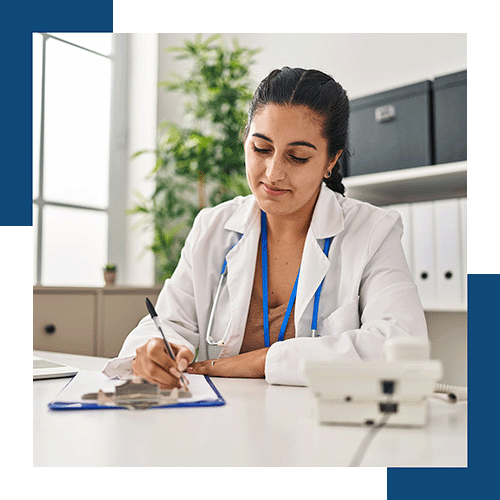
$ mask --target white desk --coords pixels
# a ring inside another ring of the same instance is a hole
[[[33,381],[34,445],[34,466],[309,466],[347,466],[368,431],[367,427],[319,425],[314,418],[314,400],[307,388],[268,385],[264,380],[212,378],[227,404],[219,407],[163,409],[130,412],[126,410],[50,411],[47,406],[70,379]],[[373,439],[362,461],[362,466],[415,467],[467,467],[467,404],[462,402],[454,405],[433,398],[430,404],[429,424],[423,428],[382,428]],[[101,371],[107,359],[38,351],[35,355],[87,370]]]

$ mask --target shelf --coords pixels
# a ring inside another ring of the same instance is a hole
[[[425,166],[343,178],[343,183],[346,188],[346,196],[371,203],[379,206],[403,203],[408,203],[441,199],[467,197],[467,161],[462,161],[445,164]]]
[[[429,313],[440,312],[447,313],[451,312],[456,313],[467,313],[467,305],[460,305],[452,306],[436,304],[437,305],[423,304],[423,308],[425,313]]]

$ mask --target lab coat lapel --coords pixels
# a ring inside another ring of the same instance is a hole
[[[225,229],[238,232],[243,235],[240,240],[227,255],[227,282],[230,304],[231,326],[231,333],[226,344],[220,353],[221,357],[231,356],[239,353],[243,339],[247,316],[253,284],[260,232],[260,211],[254,197],[250,197],[225,225]]]
[[[327,258],[323,250],[325,239],[336,236],[344,227],[344,219],[342,210],[335,193],[323,185],[319,195],[304,247],[301,265],[295,308],[295,323],[296,335],[300,335],[299,328],[299,322],[319,286],[330,268],[332,257],[331,252]]]
[[[297,334],[298,332],[298,323],[308,305],[325,276],[330,266],[330,262],[323,252],[322,248],[314,236],[311,230],[309,230],[304,247],[300,271],[299,283],[298,284],[295,311],[295,326]]]

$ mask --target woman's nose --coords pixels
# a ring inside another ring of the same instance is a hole
[[[266,170],[266,175],[270,182],[275,183],[285,178],[285,174],[284,165],[277,156],[273,156],[273,157],[269,159]]]

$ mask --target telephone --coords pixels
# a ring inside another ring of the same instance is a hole
[[[429,342],[412,339],[389,339],[386,343],[384,351],[384,359],[380,361],[369,361],[305,362],[303,369],[316,402],[316,414],[320,423],[354,424],[361,425],[379,423],[384,416],[384,424],[390,426],[422,426],[426,424],[428,415],[427,399],[435,392],[448,394],[448,401],[453,402],[467,399],[467,388],[437,384],[443,373],[441,361],[429,359]]]
[[[425,360],[430,358],[429,347],[428,342],[411,339],[389,339],[385,345],[384,359],[389,362],[397,360],[403,361],[418,360]],[[449,402],[454,403],[467,400],[467,388],[459,386],[436,383],[434,387],[434,393],[447,394]]]

